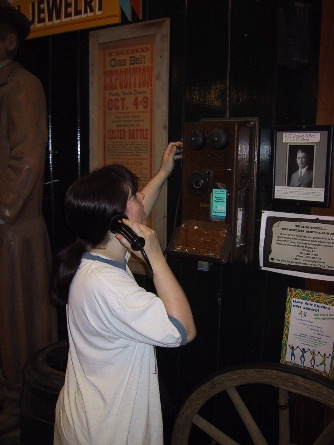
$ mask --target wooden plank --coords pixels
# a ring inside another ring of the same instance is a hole
[[[221,445],[240,445],[232,439],[217,428],[209,422],[199,415],[196,415],[193,420],[193,423],[197,426],[202,430],[206,432],[209,436]]]

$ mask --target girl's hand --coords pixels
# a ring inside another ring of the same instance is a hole
[[[122,219],[123,223],[129,227],[139,236],[145,239],[145,247],[144,245],[145,252],[149,258],[153,258],[163,254],[162,252],[158,237],[154,230],[144,225],[127,219]],[[118,239],[120,243],[140,259],[143,259],[141,252],[132,250],[130,244],[122,234],[116,234],[116,238]]]
[[[170,142],[165,150],[163,154],[160,168],[156,175],[146,184],[142,191],[144,196],[143,203],[147,218],[149,216],[163,186],[165,182],[172,172],[174,167],[175,159],[182,159],[182,151],[183,143],[179,141],[177,142]]]
[[[172,172],[174,167],[174,164],[175,160],[183,158],[182,153],[183,143],[180,141],[176,142],[170,142],[167,147],[164,151],[162,158],[160,170],[164,175],[166,179]]]

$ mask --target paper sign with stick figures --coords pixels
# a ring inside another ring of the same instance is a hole
[[[283,336],[281,358],[281,363],[308,368],[331,378],[334,376],[333,361],[334,321],[334,295],[330,295],[301,289],[288,288],[284,329]]]

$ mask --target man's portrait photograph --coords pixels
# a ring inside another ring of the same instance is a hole
[[[312,144],[292,144],[288,146],[287,182],[286,185],[290,187],[298,187],[309,188],[313,187],[314,179],[314,170],[315,150],[315,146]]]

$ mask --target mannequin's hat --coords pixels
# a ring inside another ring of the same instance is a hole
[[[23,40],[29,35],[30,31],[30,23],[27,17],[17,9],[11,5],[8,0],[0,0],[0,22],[3,22],[13,27],[17,32],[20,39]]]

